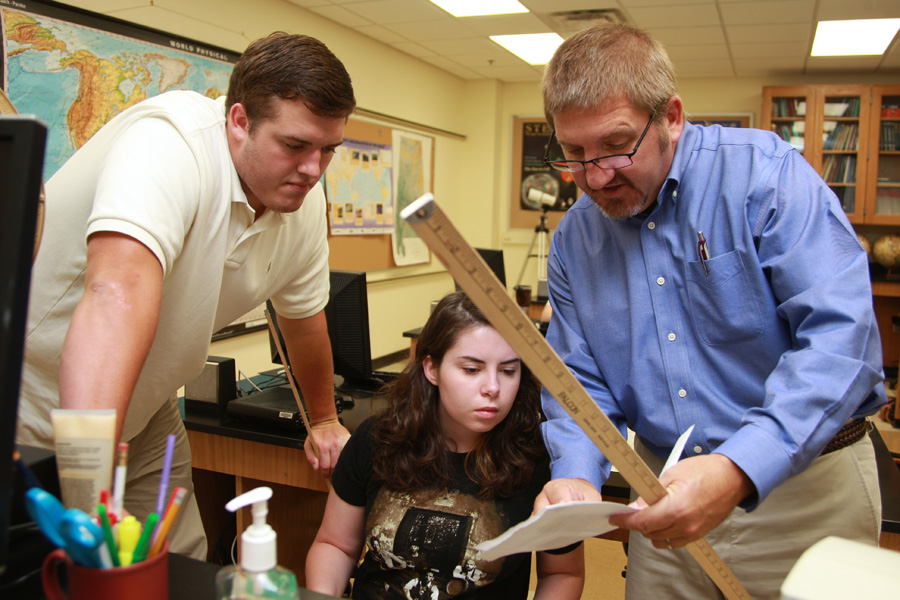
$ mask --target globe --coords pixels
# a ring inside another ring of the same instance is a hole
[[[872,248],[872,258],[879,264],[889,270],[893,269],[900,266],[900,234],[894,233],[879,236],[875,241]]]
[[[867,237],[863,236],[862,234],[858,234],[859,241],[867,255],[867,256],[872,257],[872,249],[871,244]]]

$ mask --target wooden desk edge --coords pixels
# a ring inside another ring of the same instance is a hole
[[[193,467],[210,471],[287,485],[327,493],[328,489],[325,481],[309,464],[302,450],[190,430],[186,430],[193,455]]]

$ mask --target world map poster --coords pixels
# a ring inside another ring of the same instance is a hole
[[[2,56],[2,85],[20,113],[36,116],[48,125],[48,134],[44,173],[45,181],[103,125],[119,113],[142,100],[170,90],[191,90],[213,98],[225,94],[237,53],[86,11],[51,2],[31,0],[0,0]]]

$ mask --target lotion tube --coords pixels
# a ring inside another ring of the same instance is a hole
[[[68,409],[52,409],[51,417],[54,433],[56,459],[63,504],[68,508],[78,508],[94,516],[102,489],[109,490],[111,485],[116,417],[115,409],[84,410]]]

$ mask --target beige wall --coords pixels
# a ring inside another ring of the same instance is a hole
[[[312,35],[324,41],[345,64],[353,80],[359,107],[460,134],[466,139],[437,135],[435,139],[436,162],[434,188],[437,200],[473,246],[504,248],[508,285],[512,287],[522,267],[534,231],[508,228],[513,116],[534,116],[543,114],[538,83],[505,84],[495,80],[465,81],[283,0],[157,0],[150,5],[135,7],[133,0],[69,0],[69,4],[241,52],[250,41],[276,30]],[[373,356],[378,357],[409,347],[401,332],[424,324],[430,303],[452,289],[452,280],[436,260],[430,265],[369,272],[369,297]],[[754,125],[760,124],[761,86],[812,83],[895,83],[895,78],[851,74],[825,77],[684,79],[678,85],[687,110],[694,113],[752,113]],[[268,350],[264,336],[248,336],[216,344],[210,353],[237,357],[238,368],[250,374],[268,366]],[[534,284],[533,261],[522,282]]]

